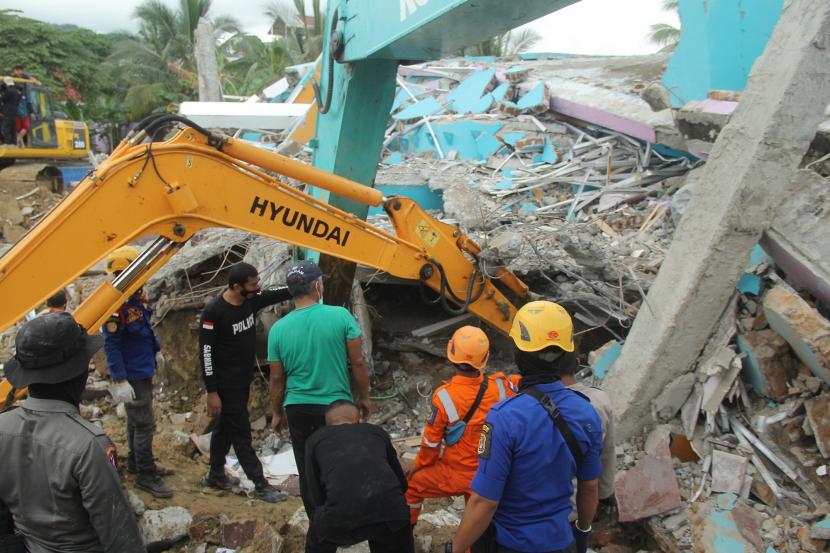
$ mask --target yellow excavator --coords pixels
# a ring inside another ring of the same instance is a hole
[[[12,78],[16,85],[22,85],[32,109],[31,116],[31,130],[29,134],[29,145],[21,149],[12,144],[0,144],[0,188],[8,188],[23,182],[46,182],[48,188],[55,192],[61,192],[63,184],[60,166],[67,162],[87,160],[90,150],[90,140],[88,127],[84,122],[69,120],[66,115],[54,109],[49,89],[35,79],[0,76],[0,81],[7,78]]]
[[[72,316],[90,333],[96,332],[107,317],[138,289],[198,231],[208,227],[233,227],[386,271],[396,277],[413,280],[433,290],[447,309],[456,313],[469,311],[506,334],[517,308],[508,295],[519,301],[528,295],[528,287],[505,267],[491,273],[481,270],[478,245],[457,228],[432,218],[411,199],[400,197],[386,198],[377,190],[216,132],[211,132],[178,115],[162,114],[145,119],[89,176],[0,259],[0,332],[115,250],[144,236],[157,236],[128,268],[112,281],[106,281],[78,307]],[[267,174],[263,169],[371,206],[383,205],[396,233],[392,234],[327,204]],[[184,126],[167,142],[144,141],[174,122]],[[23,394],[4,381],[0,385],[0,402],[8,402]]]

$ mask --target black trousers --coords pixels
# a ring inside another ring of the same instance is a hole
[[[262,465],[253,448],[248,406],[250,387],[230,389],[217,389],[222,405],[222,410],[217,423],[211,435],[210,454],[210,474],[216,477],[221,477],[225,474],[224,469],[226,457],[232,445],[243,470],[248,478],[257,485],[262,485],[267,483],[263,473]]]
[[[301,498],[310,521],[313,517],[305,471],[306,464],[305,455],[305,446],[308,439],[314,432],[325,425],[325,411],[328,405],[306,404],[285,406],[285,410],[292,447],[299,474]]]
[[[306,538],[305,553],[336,553],[338,547],[348,546],[368,540],[371,553],[414,553],[414,544],[412,528],[408,521],[390,522],[381,523],[348,530],[328,528],[322,517],[317,516],[311,522]]]
[[[124,403],[127,416],[128,460],[128,467],[142,474],[155,474],[156,468],[152,447],[153,437],[156,427],[154,419],[152,391],[153,393],[153,382],[151,378],[129,382],[135,393],[135,399],[131,402]]]

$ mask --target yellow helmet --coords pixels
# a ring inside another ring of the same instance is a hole
[[[138,257],[140,253],[138,249],[132,246],[123,246],[123,247],[116,249],[107,256],[106,269],[109,274],[122,271],[128,267],[130,263]]]
[[[528,352],[535,352],[551,346],[556,346],[567,352],[574,352],[573,333],[573,323],[570,315],[561,305],[547,301],[534,301],[526,304],[517,312],[513,320],[510,335],[516,345],[520,350]]]
[[[472,326],[464,326],[455,331],[447,346],[447,357],[452,363],[459,364],[467,364],[481,371],[485,367],[489,354],[489,340],[485,333],[480,329]]]

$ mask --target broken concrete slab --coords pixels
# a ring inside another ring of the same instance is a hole
[[[827,180],[813,170],[800,170],[787,187],[789,194],[787,200],[778,207],[777,214],[772,226],[764,235],[762,243],[769,253],[773,255],[775,262],[787,275],[788,280],[809,291],[826,305],[830,306],[830,208],[830,187]]]
[[[683,406],[689,397],[697,380],[696,373],[687,373],[669,384],[659,396],[654,400],[653,405],[654,412],[657,420],[671,420]]]
[[[483,113],[489,111],[495,100],[490,93],[498,84],[495,73],[495,69],[490,68],[477,71],[468,77],[447,95],[448,106],[449,110],[459,114],[476,113]]]
[[[188,530],[193,520],[189,511],[183,507],[176,506],[162,509],[145,511],[140,520],[139,524],[145,544],[149,548],[159,549],[172,545],[188,536]]]
[[[782,282],[770,290],[765,296],[763,302],[764,312],[770,327],[787,341],[801,361],[810,368],[814,375],[822,379],[825,383],[830,384],[830,322],[823,317],[791,288]]]
[[[718,450],[713,450],[711,491],[715,492],[732,493],[730,494],[740,495],[743,487],[748,462],[745,457]]]
[[[830,8],[808,0],[794,0],[783,13],[762,57],[757,60],[740,105],[715,144],[710,160],[695,177],[700,186],[681,220],[673,244],[648,295],[648,302],[657,309],[641,309],[627,338],[626,345],[614,371],[609,376],[615,413],[619,418],[620,438],[624,440],[637,433],[650,413],[650,404],[670,381],[690,370],[735,288],[749,254],[771,222],[774,211],[789,192],[779,183],[789,181],[812,141],[830,98],[830,67],[826,59],[826,51],[815,44],[824,44],[830,19]]]
[[[814,438],[821,454],[825,458],[830,458],[830,394],[825,393],[805,402],[805,406],[807,414],[807,420],[813,432]]]
[[[672,463],[668,440],[664,439],[650,451],[631,469],[618,475],[615,484],[615,493],[618,504],[620,522],[628,522],[645,518],[676,509],[682,506],[678,484]]]
[[[746,355],[743,360],[743,373],[757,393],[775,401],[782,402],[788,397],[789,379],[793,377],[795,372],[795,363],[786,341],[779,334],[772,330],[762,330],[737,335],[737,344],[740,351]]]
[[[426,117],[437,114],[444,110],[444,106],[434,97],[431,96],[410,105],[399,112],[393,115],[393,119],[407,123],[414,123]]]
[[[541,113],[549,110],[550,100],[550,92],[545,82],[540,82],[535,85],[522,96],[516,104],[516,106],[521,112],[528,113]]]

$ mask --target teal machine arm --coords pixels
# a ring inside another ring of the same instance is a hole
[[[314,166],[368,185],[373,185],[389,115],[395,93],[398,64],[438,59],[572,4],[577,0],[329,0],[318,100],[319,113],[316,138],[311,142]],[[342,305],[349,301],[355,265],[323,254],[320,264],[325,274],[330,275],[326,288],[326,303]],[[333,195],[327,199],[330,204],[365,219],[369,207],[347,199]]]

